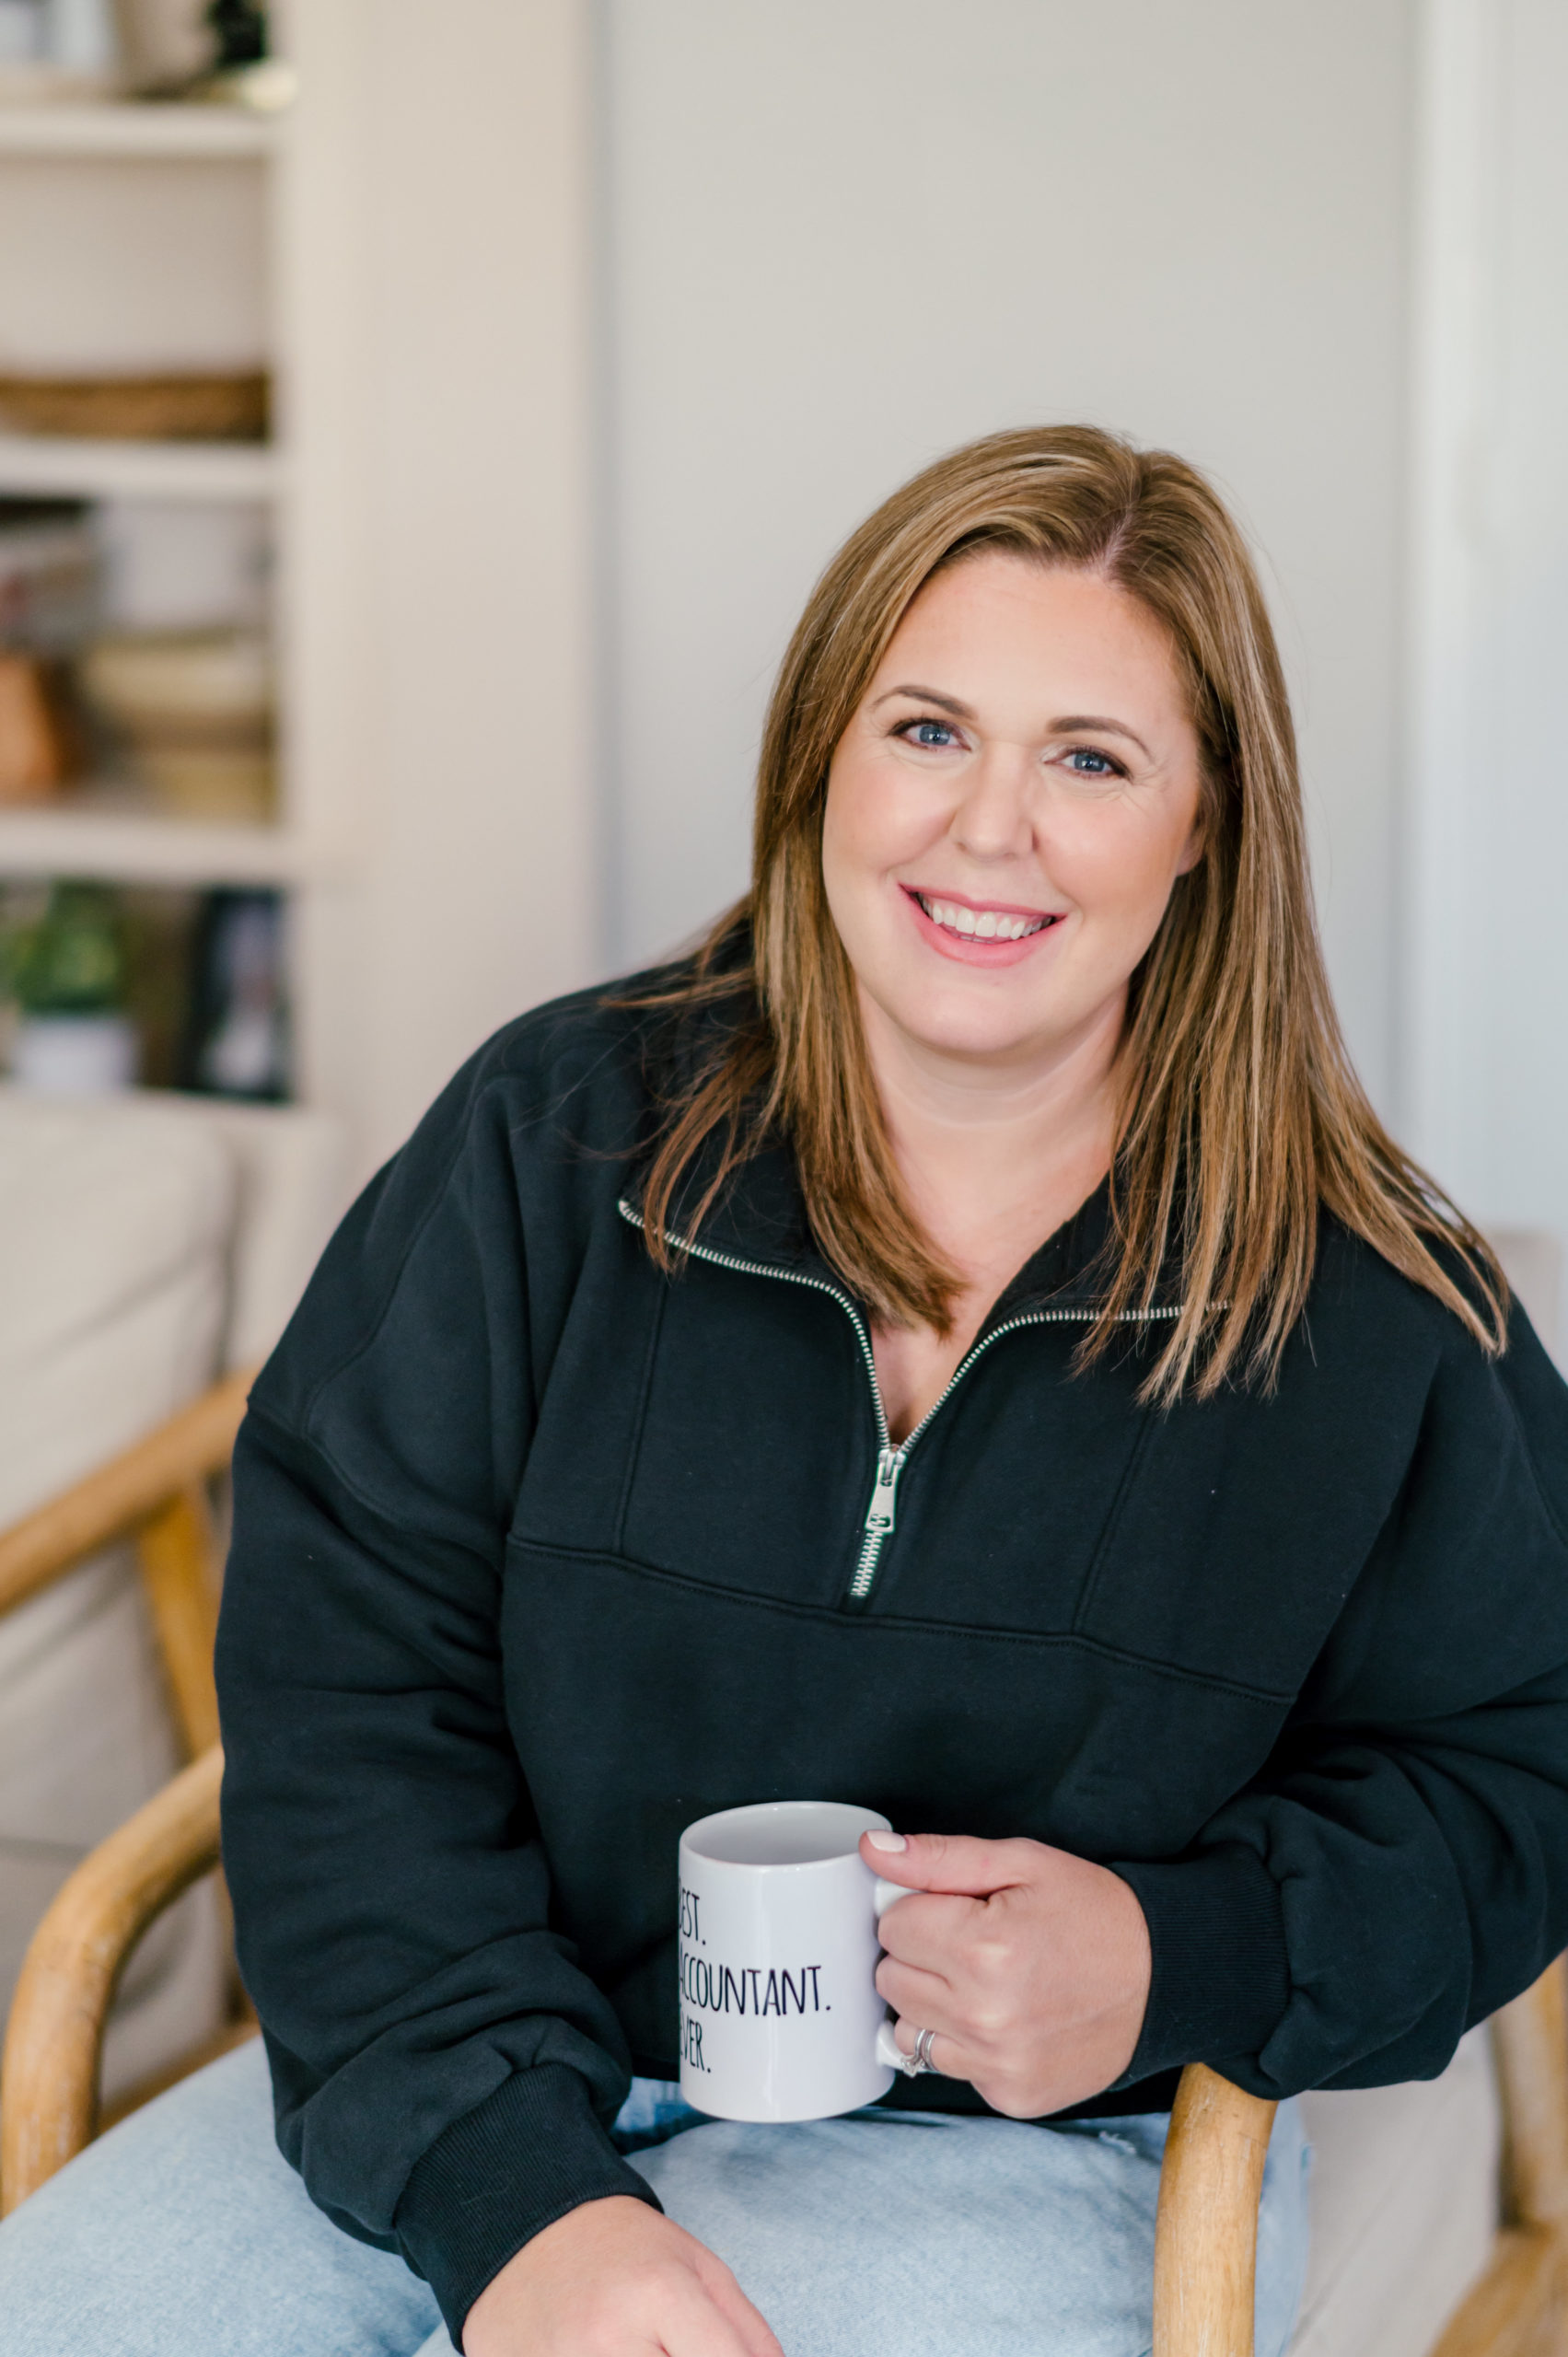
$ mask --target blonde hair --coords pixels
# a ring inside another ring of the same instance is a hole
[[[1117,583],[1164,624],[1188,690],[1202,757],[1203,856],[1175,886],[1159,928],[1131,984],[1113,1162],[1104,1302],[1079,1355],[1093,1359],[1126,1312],[1151,1307],[1174,1254],[1181,1302],[1143,1389],[1146,1399],[1210,1395],[1229,1379],[1269,1385],[1311,1287],[1320,1207],[1449,1309],[1489,1353],[1505,1344],[1506,1284],[1484,1240],[1384,1131],[1350,1064],[1332,1004],[1312,908],[1293,726],[1278,652],[1254,570],[1237,526],[1205,479],[1179,459],[1080,425],[998,433],[942,458],[894,493],[850,538],[817,584],[784,657],[767,716],[757,785],[752,888],[704,940],[689,978],[658,996],[664,1004],[734,1004],[720,1046],[669,1104],[643,1197],[650,1250],[668,1268],[738,1166],[772,1133],[789,1137],[816,1244],[849,1290],[881,1321],[948,1329],[959,1282],[911,1213],[899,1179],[864,1041],[852,971],[827,907],[821,860],[823,812],[832,754],[911,603],[937,571],[983,549],[1095,572]],[[675,1240],[665,1233],[672,1202],[700,1149],[716,1141],[710,1178]]]

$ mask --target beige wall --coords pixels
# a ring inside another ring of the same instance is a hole
[[[1568,740],[1562,719],[1568,591],[1568,151],[1561,129],[1568,86],[1568,12],[1559,0],[1427,0],[1414,417],[1419,459],[1411,587],[1417,651],[1407,831],[1412,883],[1401,1073],[1411,1132],[1439,1175],[1483,1224],[1568,1229]]]
[[[292,681],[292,775],[300,808],[325,849],[319,881],[299,909],[303,1059],[310,1097],[348,1116],[356,1176],[397,1145],[457,1066],[492,1030],[526,1007],[592,979],[601,964],[589,726],[589,56],[585,0],[297,0],[293,17],[302,90],[284,239],[291,257],[284,329],[294,463],[294,528],[285,600]]]
[[[601,14],[607,531],[606,762],[613,859],[612,953],[629,962],[676,943],[743,884],[749,776],[767,681],[809,582],[838,540],[901,476],[944,447],[999,424],[1081,416],[1175,447],[1215,472],[1261,550],[1297,699],[1330,953],[1355,1051],[1380,1096],[1391,1077],[1399,741],[1406,255],[1412,24],[1407,0],[1316,0],[1310,8],[1231,0],[606,0]]]

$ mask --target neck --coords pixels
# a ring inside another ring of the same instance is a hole
[[[867,1051],[896,1162],[913,1212],[970,1288],[991,1296],[1098,1185],[1109,1168],[1114,1131],[1117,1062],[1125,1015],[1124,994],[1109,1003],[1075,1032],[1025,1059],[993,1062],[942,1053],[904,1033],[863,991],[861,1011]]]

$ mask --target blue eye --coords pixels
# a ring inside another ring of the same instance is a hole
[[[951,745],[955,739],[955,732],[948,724],[928,719],[910,723],[900,731],[910,742],[923,747],[940,749]]]
[[[1069,765],[1074,767],[1076,773],[1095,777],[1107,777],[1121,774],[1121,767],[1109,757],[1092,749],[1078,748],[1072,750],[1068,756]]]

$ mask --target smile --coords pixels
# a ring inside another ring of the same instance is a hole
[[[993,906],[977,906],[904,887],[931,923],[947,934],[963,940],[1012,942],[1026,939],[1062,921],[1057,913],[1036,913]]]

